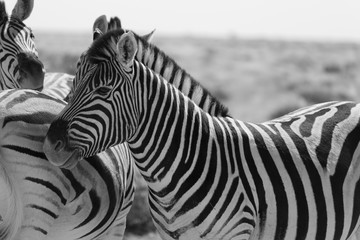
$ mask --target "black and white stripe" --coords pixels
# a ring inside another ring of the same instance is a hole
[[[360,205],[356,203],[360,192],[359,184],[360,174],[359,154],[360,128],[360,105],[352,102],[333,102],[312,106],[271,121],[259,124],[244,122],[228,117],[214,117],[205,112],[175,87],[135,60],[136,42],[132,33],[111,32],[103,36],[90,47],[79,66],[90,70],[76,75],[78,86],[74,93],[73,99],[51,125],[44,144],[45,153],[53,164],[60,166],[73,165],[83,157],[90,156],[111,146],[123,142],[128,142],[130,150],[149,187],[149,201],[154,222],[163,239],[352,239],[359,226]],[[74,157],[73,153],[80,153],[81,156]]]

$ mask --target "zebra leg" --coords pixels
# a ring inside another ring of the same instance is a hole
[[[126,226],[126,219],[123,219],[123,221],[119,222],[118,223],[113,225],[107,232],[107,234],[97,240],[121,240],[124,238],[124,234]]]
[[[128,183],[126,192],[130,192],[131,193],[127,195],[124,200],[123,207],[120,212],[116,219],[112,225],[112,227],[108,230],[106,235],[100,239],[98,240],[122,240],[124,237],[124,235],[126,227],[126,222],[127,216],[131,208],[134,198],[134,194],[135,188],[133,184],[129,184]],[[133,170],[129,170],[130,174],[129,179],[133,179],[133,174]],[[132,180],[128,181],[131,183],[134,181]],[[128,166],[132,169],[132,165]]]

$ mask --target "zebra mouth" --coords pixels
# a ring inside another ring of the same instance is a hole
[[[71,169],[75,167],[80,160],[82,159],[79,151],[78,150],[74,150],[69,157],[65,162],[59,165],[58,166],[58,167],[67,169]]]

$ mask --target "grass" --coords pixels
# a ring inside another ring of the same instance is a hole
[[[223,102],[228,106],[232,115],[237,118],[245,121],[262,122],[279,116],[303,106],[320,102],[336,100],[360,100],[360,45],[353,43],[333,43],[274,41],[264,40],[246,40],[234,38],[222,39],[214,39],[187,37],[175,38],[155,35],[154,43],[171,56],[182,66]],[[36,38],[40,56],[49,72],[66,72],[74,75],[76,62],[81,52],[88,48],[91,41],[91,35],[81,34],[53,34],[39,33]],[[146,186],[141,177],[138,175],[136,198],[132,210],[128,217],[126,240],[153,239],[160,239],[154,231],[147,205],[147,193]]]

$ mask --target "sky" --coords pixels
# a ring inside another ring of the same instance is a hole
[[[120,17],[124,28],[130,29],[140,34],[156,29],[156,34],[163,35],[169,34],[223,37],[234,36],[242,38],[262,38],[318,40],[351,41],[360,42],[360,0],[217,0],[118,0],[35,0],[34,8],[30,17],[24,22],[35,31],[58,31],[81,32],[91,31],[94,20],[99,16],[103,14]],[[6,3],[10,2],[9,9],[15,0],[5,0]]]

